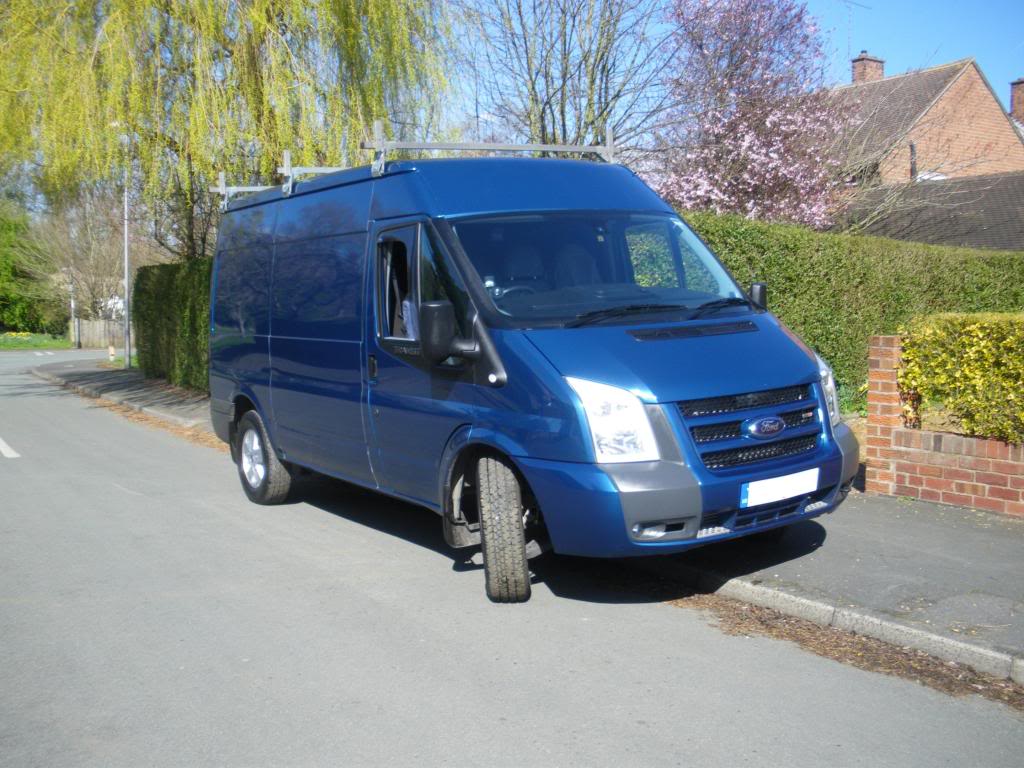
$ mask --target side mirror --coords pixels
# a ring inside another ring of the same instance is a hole
[[[421,302],[419,310],[419,324],[421,339],[421,351],[424,358],[432,364],[437,364],[451,356],[456,334],[456,323],[453,305],[449,301],[443,300]]]
[[[767,311],[768,306],[767,291],[767,285],[763,282],[756,282],[751,285],[750,292],[750,299],[756,306]]]

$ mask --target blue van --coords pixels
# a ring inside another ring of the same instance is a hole
[[[542,550],[597,558],[664,554],[748,534],[778,534],[782,527],[832,510],[843,500],[858,469],[858,443],[840,417],[835,384],[829,366],[767,310],[763,283],[745,292],[676,213],[635,175],[620,165],[575,160],[476,158],[390,162],[384,168],[346,170],[238,199],[228,206],[220,228],[211,291],[210,381],[212,418],[217,434],[230,444],[244,491],[254,503],[273,504],[286,499],[295,473],[312,469],[436,511],[451,547],[482,547],[487,595],[496,602],[525,601],[530,595],[529,555]]]

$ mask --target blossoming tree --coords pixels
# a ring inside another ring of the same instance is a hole
[[[825,56],[822,37],[804,3],[793,0],[675,0],[671,12],[679,50],[666,77],[676,102],[674,119],[660,137],[661,160],[647,172],[664,197],[682,208],[741,214],[749,218],[791,221],[817,227],[826,226],[841,182],[838,164],[830,148],[844,121],[840,106],[823,89]]]

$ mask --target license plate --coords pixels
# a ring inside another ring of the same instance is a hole
[[[757,506],[800,496],[810,493],[818,489],[819,467],[787,475],[742,484],[741,491],[740,508]]]

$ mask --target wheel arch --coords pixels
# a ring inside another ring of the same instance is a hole
[[[469,546],[479,543],[479,533],[469,539],[459,535],[455,524],[457,517],[454,505],[453,492],[458,478],[484,456],[498,457],[505,460],[512,469],[520,483],[524,502],[539,512],[539,504],[529,482],[518,463],[515,454],[509,451],[508,440],[492,439],[490,433],[482,433],[465,424],[453,433],[443,453],[439,475],[439,507],[444,523],[445,540],[453,547]]]
[[[256,411],[264,423],[269,433],[269,427],[261,409],[258,407],[256,399],[252,394],[245,391],[236,391],[231,400],[231,416],[228,427],[229,435],[229,444],[233,461],[238,461],[236,442],[238,424],[244,414],[250,411]]]

